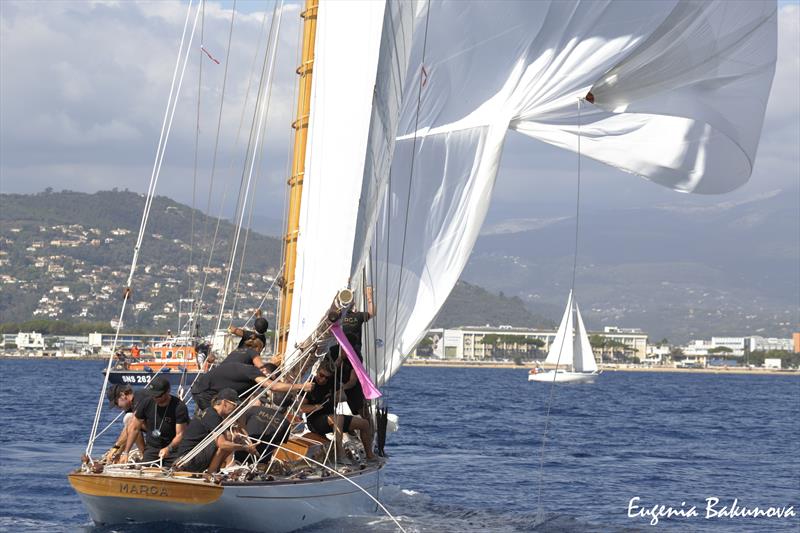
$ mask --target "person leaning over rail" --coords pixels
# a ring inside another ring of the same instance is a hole
[[[249,330],[232,326],[228,326],[228,332],[236,336],[241,337],[241,339],[237,348],[244,348],[247,339],[256,338],[262,341],[262,348],[266,345],[266,332],[268,329],[268,321],[261,316],[261,309],[256,309],[255,314],[256,318],[254,322],[254,331]]]
[[[291,421],[292,417],[287,411],[294,401],[294,396],[288,393],[278,393],[272,394],[273,401],[269,402],[269,393],[265,391],[254,404],[245,411],[239,421],[245,429],[248,436],[256,440],[256,446],[261,463],[269,460],[277,445],[282,445],[290,438]],[[242,464],[246,458],[246,454],[238,450],[235,454],[235,459]],[[274,365],[268,363],[267,367]],[[301,423],[303,419],[298,419]]]
[[[365,450],[367,462],[373,462],[378,460],[372,449],[373,433],[369,421],[357,416],[335,414],[335,407],[339,403],[340,391],[336,387],[334,376],[335,369],[334,364],[327,360],[320,365],[312,382],[314,386],[304,399],[301,409],[307,415],[306,419],[308,428],[315,433],[323,436],[333,431],[338,462],[345,464],[351,462],[346,457],[342,444],[343,433],[351,433],[357,430]]]
[[[260,370],[264,371],[265,367],[260,354],[263,349],[263,344],[260,339],[253,337],[245,341],[243,346],[236,349],[229,353],[227,357],[219,364],[233,363],[248,364],[253,366]]]
[[[303,391],[310,390],[312,386],[310,382],[303,384],[289,384],[266,376],[253,365],[233,362],[226,364],[222,364],[199,376],[192,387],[191,392],[198,410],[208,409],[212,398],[222,390],[228,388],[235,390],[240,396],[257,385],[279,392]]]
[[[112,406],[118,408],[124,413],[123,418],[123,428],[115,442],[114,446],[109,450],[111,457],[118,456],[118,452],[126,444],[130,424],[134,418],[134,413],[137,406],[145,396],[145,392],[140,390],[134,391],[130,385],[126,384],[113,384],[108,387],[107,392],[107,398]],[[143,452],[145,446],[141,431],[136,431],[136,436],[135,442],[139,449]]]
[[[227,437],[228,431],[224,432],[198,452],[195,456],[184,463],[180,463],[178,459],[190,452],[220,425],[236,408],[240,402],[239,396],[235,390],[229,388],[225,388],[212,398],[210,407],[197,415],[191,420],[175,453],[168,457],[164,464],[171,464],[175,463],[176,469],[192,472],[202,472],[206,470],[210,473],[214,473],[218,471],[221,465],[225,463],[231,453],[240,451],[252,454],[258,453],[255,445],[234,442]]]
[[[182,438],[184,430],[189,421],[188,409],[183,401],[170,394],[170,384],[164,377],[157,377],[143,390],[149,395],[139,402],[136,408],[134,417],[129,426],[126,444],[120,458],[121,462],[127,462],[127,457],[139,431],[144,431],[146,435],[143,456],[143,462],[150,462],[165,458],[168,454],[175,451]]]

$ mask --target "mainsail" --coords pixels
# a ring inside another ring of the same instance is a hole
[[[689,2],[559,1],[547,2],[439,2],[426,4],[417,17],[391,176],[376,223],[373,284],[379,288],[378,316],[372,321],[378,343],[379,385],[393,374],[426,331],[458,279],[471,252],[488,207],[507,132],[512,129],[539,140],[575,151],[580,127],[584,155],[683,192],[717,193],[732,190],[746,181],[751,173],[776,60],[776,2]]]
[[[406,70],[413,19],[412,4],[405,2],[389,3],[339,0],[320,3],[316,34],[316,52],[309,124],[309,147],[307,151],[300,217],[294,290],[287,353],[314,330],[338,291],[350,284],[354,256],[359,255],[363,247],[355,244],[358,217],[357,213],[377,209],[364,204],[362,199],[378,194],[370,191],[377,175],[388,173],[400,107],[401,81],[395,74]],[[363,233],[367,230],[362,224],[357,231]],[[361,242],[369,237],[362,235]]]
[[[566,308],[559,326],[554,340],[551,344],[545,362],[546,364],[564,366],[571,366],[573,363],[573,339],[574,323],[573,300],[572,292],[570,291]]]

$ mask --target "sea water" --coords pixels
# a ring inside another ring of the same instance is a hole
[[[799,531],[800,520],[800,378],[791,376],[604,372],[594,384],[556,386],[528,382],[526,370],[403,367],[385,390],[390,411],[399,416],[400,431],[389,435],[386,452],[391,456],[382,476],[385,485],[380,498],[407,531],[443,532],[514,531]],[[220,531],[216,529],[157,524],[95,529],[65,475],[78,464],[85,447],[102,380],[100,362],[0,359],[0,531]],[[390,519],[379,514],[325,522],[307,531],[397,531]],[[741,515],[756,508],[783,512],[783,517]],[[708,498],[717,498],[716,515],[707,517]],[[547,424],[546,447],[542,457],[542,441]],[[105,423],[113,417],[106,410]]]

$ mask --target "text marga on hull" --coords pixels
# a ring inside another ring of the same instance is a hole
[[[342,509],[353,515],[373,513],[377,505],[367,494],[349,482],[356,483],[375,498],[379,497],[379,465],[344,474],[349,479],[311,476],[305,479],[218,483],[200,478],[165,477],[159,473],[97,474],[77,472],[69,475],[70,482],[80,496],[92,519],[97,525],[162,522],[201,524],[249,531],[280,532],[292,531],[328,519],[343,517]]]

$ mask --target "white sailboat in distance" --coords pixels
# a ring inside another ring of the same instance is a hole
[[[600,374],[577,303],[574,300],[572,291],[570,291],[566,308],[554,341],[549,350],[545,363],[556,366],[554,370],[546,371],[533,369],[529,375],[529,381],[540,382],[591,382]],[[568,371],[558,367],[568,367]]]

